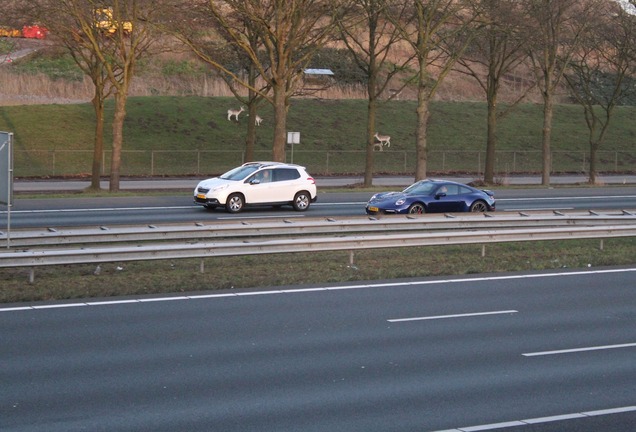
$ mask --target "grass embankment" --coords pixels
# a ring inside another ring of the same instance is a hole
[[[350,267],[349,252],[327,252],[280,255],[268,255],[204,259],[205,271],[200,273],[201,260],[175,260],[102,264],[97,275],[95,265],[60,266],[35,269],[35,283],[28,284],[29,269],[0,269],[0,303],[113,296],[237,289],[259,287],[271,287],[302,284],[314,285],[354,281],[516,271],[557,270],[617,265],[628,265],[636,263],[636,239],[605,239],[603,251],[599,249],[600,241],[593,240],[554,241],[487,245],[485,258],[481,256],[481,245],[445,246],[358,251],[354,256],[354,265]]]
[[[239,106],[235,99],[222,97],[136,97],[129,100],[126,123],[122,175],[208,175],[220,173],[242,162],[241,152],[245,147],[246,117],[237,122],[227,120],[227,110]],[[91,104],[0,107],[0,130],[13,132],[15,137],[15,177],[73,176],[90,174],[94,122]],[[289,113],[288,130],[301,132],[301,144],[294,147],[294,162],[304,164],[313,175],[363,172],[366,119],[366,100],[334,100],[294,99]],[[428,170],[435,174],[449,172],[475,172],[484,163],[486,106],[482,103],[456,102],[434,102],[432,106],[428,143],[429,153]],[[497,172],[502,176],[515,168],[517,172],[541,172],[541,156],[542,106],[527,104],[520,107],[499,122]],[[391,136],[391,147],[376,153],[375,164],[377,173],[412,173],[414,167],[415,101],[395,101],[382,105],[378,114],[377,128],[380,133]],[[553,164],[554,172],[580,172],[586,169],[585,156],[588,152],[588,133],[580,107],[572,105],[556,106],[552,135]],[[636,107],[622,107],[617,110],[602,150],[620,153],[600,154],[599,171],[632,171],[636,163],[636,121]],[[264,105],[259,113],[265,120],[257,130],[256,159],[270,160],[273,132],[273,114],[270,106]],[[110,143],[110,125],[106,125],[106,143]],[[109,102],[106,119],[111,119],[112,106]],[[107,172],[109,161],[108,153],[105,158]]]

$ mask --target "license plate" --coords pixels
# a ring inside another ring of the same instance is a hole
[[[200,199],[204,199],[206,198],[205,194],[197,194],[197,198]]]
[[[377,207],[369,207],[369,211],[374,212],[378,212],[379,210],[379,208]]]

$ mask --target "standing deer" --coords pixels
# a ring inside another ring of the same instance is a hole
[[[228,109],[227,113],[227,117],[228,121],[231,121],[231,117],[234,116],[237,122],[239,120],[239,116],[245,109],[245,107],[241,106],[239,110]]]
[[[255,115],[255,124],[258,126],[260,126],[262,121],[264,120],[258,115]],[[248,115],[249,117],[249,114]]]
[[[379,142],[379,143],[381,146],[385,145],[388,147],[390,147],[391,143],[390,142],[391,136],[379,135],[377,131],[374,136]]]

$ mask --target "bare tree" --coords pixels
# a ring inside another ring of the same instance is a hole
[[[89,37],[95,54],[103,64],[110,84],[113,88],[115,103],[113,122],[113,136],[109,191],[114,192],[119,191],[120,187],[121,161],[121,153],[124,139],[123,130],[130,84],[134,75],[138,59],[149,52],[151,46],[155,40],[150,27],[147,23],[152,20],[152,16],[160,10],[157,0],[112,0],[112,22],[116,31],[111,35],[106,43],[100,42],[95,38]],[[83,23],[82,29],[89,34],[94,26],[87,26]]]
[[[395,21],[402,20],[404,8],[397,7],[391,11],[388,3],[384,0],[354,0],[345,18],[339,24],[342,40],[352,55],[356,64],[365,75],[367,82],[367,95],[368,99],[367,108],[366,150],[364,183],[367,187],[372,185],[374,165],[374,135],[376,131],[376,115],[381,96],[395,77],[407,71],[408,66],[412,58],[397,60],[398,56],[392,54],[401,38],[399,27],[395,25]]]
[[[272,160],[277,161],[286,161],[286,120],[291,98],[296,92],[300,84],[304,68],[318,49],[332,39],[334,18],[341,12],[342,0],[206,0],[199,3],[206,17],[212,19],[213,26],[208,33],[208,37],[212,38],[211,33],[221,34],[237,51],[246,56],[253,67],[246,76],[232,69],[215,57],[208,55],[204,46],[195,39],[183,38],[193,51],[214,68],[224,74],[238,85],[250,90],[250,101],[258,95],[273,106],[274,112],[274,135],[272,147]],[[257,89],[256,76],[265,81],[265,85]],[[210,22],[203,18],[203,25]]]
[[[13,14],[17,14],[34,22],[39,22],[49,30],[51,39],[66,49],[80,69],[90,78],[94,85],[94,95],[92,99],[96,122],[95,128],[91,182],[90,189],[100,190],[100,178],[103,168],[102,164],[104,143],[103,137],[104,125],[104,111],[105,101],[110,94],[111,87],[108,82],[104,65],[96,54],[91,44],[84,33],[80,30],[82,26],[79,17],[85,16],[87,22],[93,26],[95,33],[94,37],[97,41],[101,41],[101,34],[97,34],[98,30],[93,19],[94,15],[93,5],[88,3],[58,2],[43,0],[15,2],[12,9]]]
[[[212,66],[218,77],[224,80],[230,90],[241,105],[247,106],[247,115],[248,119],[245,149],[245,161],[254,160],[256,136],[256,118],[258,108],[270,92],[271,88],[270,84],[260,76],[259,70],[244,49],[234,42],[232,33],[222,26],[210,11],[208,0],[203,0],[185,7],[178,4],[173,6],[172,11],[155,24],[165,33],[174,36],[179,40],[205,63]],[[230,14],[227,19],[244,38],[244,41],[254,53],[262,53],[264,48],[256,28],[250,20],[244,21],[241,15]],[[261,61],[266,62],[261,56]]]
[[[99,176],[102,170],[101,162],[103,146],[103,126],[104,104],[107,97],[113,95],[115,99],[115,109],[113,123],[113,136],[109,191],[114,192],[119,191],[123,130],[129,86],[133,76],[137,59],[146,53],[153,41],[147,21],[159,8],[160,0],[113,0],[107,3],[97,0],[33,0],[21,2],[22,10],[30,17],[38,20],[51,30],[53,40],[59,41],[71,54],[78,65],[91,79],[95,87],[94,96],[92,101],[96,117],[96,125],[91,188],[99,189]]]
[[[542,185],[549,185],[552,167],[551,146],[552,127],[555,95],[562,82],[563,76],[569,65],[573,55],[579,49],[582,36],[588,28],[591,18],[599,9],[599,0],[529,0],[524,3],[526,10],[526,19],[525,36],[529,42],[529,52],[534,73],[543,98],[544,107],[543,112],[542,147]]]
[[[590,27],[583,37],[581,47],[573,56],[570,67],[570,73],[566,73],[565,77],[574,97],[583,108],[586,122],[589,132],[589,184],[598,184],[597,153],[604,140],[605,135],[609,128],[615,108],[626,100],[636,95],[636,85],[634,76],[636,75],[636,16],[630,14],[616,5],[608,3],[604,9],[599,9],[594,21],[596,25]]]
[[[487,107],[487,122],[486,155],[483,181],[488,184],[494,183],[497,140],[497,122],[511,111],[517,104],[523,100],[533,85],[528,85],[511,104],[502,109],[499,103],[499,94],[505,77],[514,74],[516,69],[527,59],[527,52],[524,39],[519,32],[521,16],[519,8],[519,2],[515,0],[482,0],[479,6],[482,10],[481,18],[476,21],[476,29],[471,43],[465,53],[458,61],[458,71],[467,74],[476,80],[486,95]]]
[[[470,0],[403,0],[405,5],[410,5],[412,12],[412,18],[395,20],[397,23],[401,22],[400,31],[414,54],[417,64],[415,80],[418,92],[416,135],[416,164],[415,177],[416,181],[426,178],[427,174],[428,141],[427,134],[430,115],[430,104],[441,84],[466,49],[472,37],[470,26],[477,16]]]

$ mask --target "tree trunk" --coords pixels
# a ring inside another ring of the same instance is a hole
[[[589,172],[589,183],[593,185],[597,184],[599,180],[598,178],[597,165],[597,151],[599,147],[599,143],[591,143],[590,148]]]
[[[256,133],[255,119],[256,115],[256,108],[255,104],[250,104],[248,107],[248,120],[246,141],[245,145],[245,149],[244,162],[250,162],[255,160],[254,149],[255,149]]]
[[[287,100],[284,83],[276,83],[273,89],[274,95],[274,119],[275,123],[274,128],[274,140],[272,150],[272,160],[278,162],[286,162],[286,156],[285,148],[286,142],[286,124],[287,108],[286,104]]]
[[[489,95],[488,105],[487,122],[486,158],[484,172],[484,183],[489,184],[494,184],[494,175],[496,154],[497,138],[496,134],[497,128],[497,110],[496,101],[491,99],[491,96]]]
[[[93,156],[91,183],[90,190],[100,190],[101,188],[102,161],[104,142],[103,136],[104,130],[104,101],[101,95],[96,93],[92,101],[94,109],[96,122],[95,127],[94,147]]]
[[[495,67],[496,63],[494,60],[491,60],[487,80],[486,97],[487,95],[487,125],[486,158],[484,170],[484,183],[489,184],[494,184],[494,177],[496,156],[497,138],[497,105],[499,85],[499,81],[497,75],[497,71]],[[491,47],[491,52],[494,52],[494,48]]]
[[[425,179],[427,176],[427,159],[428,155],[427,142],[427,137],[428,123],[430,115],[429,104],[428,98],[421,91],[418,95],[418,105],[416,109],[417,118],[416,133],[416,156],[415,181],[419,181]]]
[[[373,152],[375,140],[374,136],[377,131],[375,129],[375,119],[378,109],[378,101],[375,94],[375,80],[369,80],[369,100],[367,103],[367,152],[364,165],[364,187],[369,187],[373,186],[373,174],[374,156]]]
[[[542,185],[546,186],[550,186],[550,177],[552,169],[551,144],[551,136],[553,112],[553,99],[550,91],[546,91],[544,99],[544,118],[542,136],[542,152],[543,160],[542,181]]]
[[[109,192],[118,192],[120,189],[121,158],[123,142],[123,129],[126,112],[127,91],[119,91],[115,96],[115,110],[113,120],[113,131],[112,154],[110,176],[110,183]]]
[[[418,104],[416,110],[417,119],[416,128],[416,156],[415,181],[424,180],[427,176],[427,159],[428,155],[427,140],[428,122],[430,117],[429,98],[427,90],[428,86],[426,72],[426,57],[420,56],[418,60],[420,69],[418,83]]]
[[[258,97],[253,89],[256,85],[256,68],[250,64],[248,72],[248,81],[251,87],[248,90],[248,119],[249,117],[245,147],[244,163],[245,162],[255,161],[256,126],[255,123],[257,105],[255,102]]]

